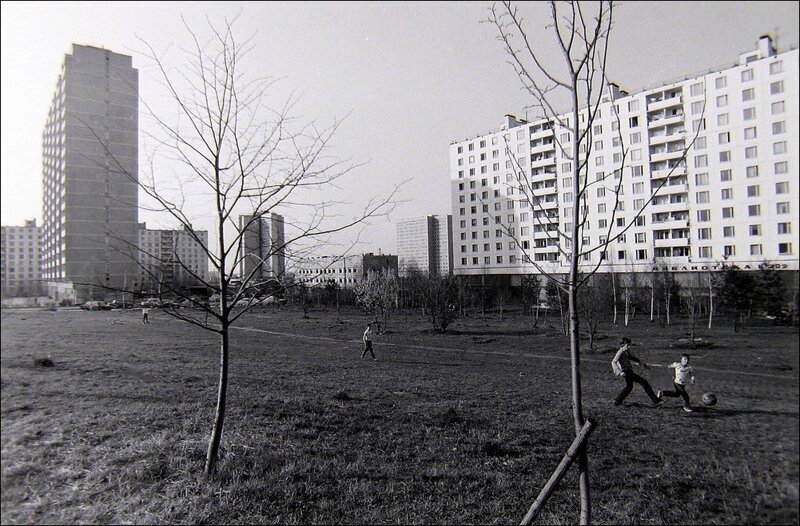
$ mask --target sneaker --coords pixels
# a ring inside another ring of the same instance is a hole
[[[663,397],[663,390],[658,390],[657,393],[657,397],[660,399],[664,398]]]
[[[694,410],[690,407],[683,407],[683,410],[688,413],[694,412],[692,411]]]

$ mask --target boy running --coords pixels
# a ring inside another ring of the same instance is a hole
[[[686,389],[686,382],[688,378],[694,385],[695,379],[692,368],[689,364],[689,354],[681,354],[681,361],[672,363],[668,367],[674,370],[674,391],[658,391],[659,399],[663,396],[670,397],[682,397],[684,404],[683,410],[689,413],[693,411],[690,403],[690,399]]]
[[[645,379],[633,372],[631,361],[637,362],[646,369],[650,367],[629,351],[629,347],[631,342],[630,338],[625,337],[620,340],[620,348],[611,362],[614,373],[624,378],[626,385],[616,398],[614,402],[614,406],[619,406],[630,393],[633,388],[633,382],[637,383],[641,385],[655,406],[661,405],[664,401],[656,395],[649,383]]]

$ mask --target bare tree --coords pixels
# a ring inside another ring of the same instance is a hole
[[[367,313],[373,315],[373,320],[378,327],[377,333],[385,332],[390,314],[396,307],[399,287],[397,278],[387,269],[377,272],[370,272],[363,279],[356,283],[354,289],[357,303],[361,305]]]
[[[533,212],[534,225],[547,234],[547,246],[557,247],[559,257],[569,268],[565,278],[553,278],[509,223],[502,224],[504,233],[515,241],[531,270],[550,276],[567,295],[568,304],[573,420],[577,437],[584,424],[580,359],[578,290],[600,267],[607,259],[609,247],[621,240],[625,234],[643,215],[646,208],[672,178],[673,171],[685,167],[685,156],[697,134],[687,147],[681,140],[681,156],[666,163],[658,180],[653,180],[634,216],[620,228],[615,221],[620,205],[624,179],[634,176],[625,168],[630,148],[627,137],[623,137],[618,108],[614,102],[621,93],[607,78],[608,47],[615,5],[610,1],[602,1],[590,8],[579,2],[549,3],[550,19],[547,27],[554,36],[561,57],[554,58],[538,49],[519,9],[508,0],[492,6],[488,22],[493,24],[524,90],[533,99],[529,107],[540,115],[535,128],[548,134],[540,145],[554,144],[556,154],[564,161],[560,174],[568,181],[570,209],[562,220],[542,196],[541,187],[533,182],[534,174],[526,158],[519,158],[507,139],[506,153],[514,172],[513,188],[521,194],[525,203]],[[603,111],[610,111],[616,121],[616,137],[614,143],[620,154],[612,173],[598,172],[594,181],[589,180],[589,162],[594,146],[594,125],[604,104]],[[590,245],[584,233],[589,215],[590,193],[597,189],[614,196],[615,202],[606,231],[597,245]],[[578,460],[580,496],[580,523],[587,524],[591,519],[591,509],[588,458],[585,445],[579,449]],[[579,274],[580,261],[588,261],[587,269]],[[566,100],[566,111],[555,108]],[[542,168],[542,175],[559,173]],[[537,154],[531,154],[531,160],[538,160]]]
[[[204,39],[185,24],[192,46],[181,50],[181,66],[175,72],[146,41],[144,55],[151,60],[175,112],[174,119],[143,101],[145,112],[154,125],[147,135],[156,146],[144,176],[125,172],[125,164],[112,156],[112,168],[126,173],[145,196],[144,208],[182,227],[202,249],[213,267],[214,282],[197,272],[195,267],[170,253],[171,263],[178,265],[187,275],[220,298],[218,306],[206,304],[156,275],[149,276],[158,282],[162,290],[191,301],[196,310],[167,310],[172,316],[212,332],[219,337],[219,373],[216,408],[205,461],[205,473],[212,476],[221,442],[226,412],[231,327],[257,303],[251,291],[269,280],[284,280],[280,269],[268,267],[271,256],[300,257],[309,245],[329,243],[330,236],[390,211],[394,194],[370,198],[353,214],[334,214],[341,204],[323,196],[341,185],[356,165],[330,156],[330,149],[340,121],[323,127],[312,121],[304,123],[293,115],[294,97],[278,105],[271,102],[274,81],[270,78],[254,78],[250,72],[258,70],[247,65],[248,55],[253,49],[252,38],[240,42],[233,32],[234,19],[216,27],[209,22],[210,38]],[[285,219],[286,235],[258,256],[247,252],[243,238],[263,218],[287,210],[293,214]],[[206,246],[191,223],[192,215],[210,215],[216,246]],[[246,259],[253,263],[245,269],[237,286],[234,272]],[[301,285],[299,297],[306,309],[306,290]],[[96,130],[94,136],[110,150],[104,138]],[[142,247],[130,247],[142,255]],[[241,214],[249,218],[240,224]],[[165,258],[151,253],[156,260]]]

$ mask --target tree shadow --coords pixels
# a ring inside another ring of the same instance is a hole
[[[538,335],[542,334],[542,331],[537,329],[525,329],[493,330],[483,330],[479,329],[475,330],[452,330],[448,329],[447,334],[452,335],[477,336],[525,336]]]
[[[485,364],[467,363],[458,363],[436,362],[421,361],[409,360],[402,360],[388,359],[383,361],[385,362],[401,364],[416,365],[427,365],[449,367],[475,367],[482,366]]]

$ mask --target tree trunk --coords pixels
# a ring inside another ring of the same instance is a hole
[[[229,329],[227,325],[223,324],[220,336],[220,368],[217,403],[213,428],[208,447],[205,466],[205,473],[209,476],[213,474],[221,441],[226,411],[227,382],[228,378],[229,338]]]
[[[624,325],[627,327],[629,323],[629,290],[627,286],[625,289],[625,300],[624,321]]]
[[[708,282],[709,290],[708,323],[708,329],[712,329],[713,311],[713,289],[711,277],[709,276]]]
[[[654,285],[651,285],[651,289],[650,308],[650,321],[653,322],[654,320],[654,308],[655,298],[654,289]]]
[[[613,324],[616,325],[617,323],[617,304],[616,285],[616,281],[615,274],[613,271],[611,274],[612,282],[612,286],[613,308]]]
[[[665,307],[666,323],[668,327],[670,324],[670,290],[669,283],[665,283]]]

